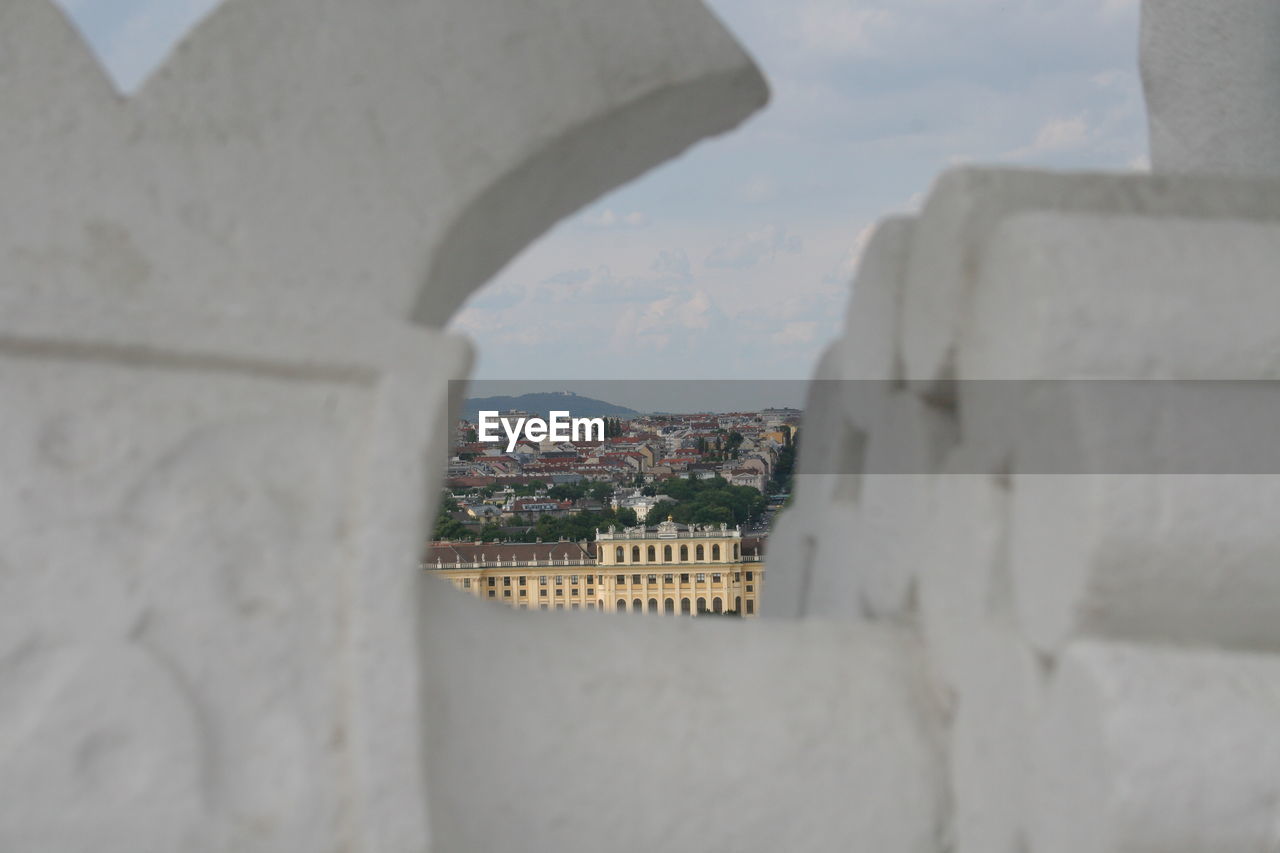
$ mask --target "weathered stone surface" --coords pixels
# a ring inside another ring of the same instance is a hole
[[[768,593],[762,600],[762,611],[772,616],[798,617],[812,613],[825,596],[834,596],[839,613],[847,613],[848,603],[857,599],[857,577],[849,568],[849,553],[834,539],[820,533],[846,523],[848,514],[856,505],[865,466],[866,425],[851,413],[866,401],[869,410],[878,407],[885,388],[879,383],[847,383],[843,378],[847,359],[844,339],[828,348],[819,363],[805,403],[806,430],[812,429],[816,440],[801,445],[795,469],[796,502],[791,510],[781,514],[770,533],[770,549],[784,553],[784,571],[775,573],[770,567]]]
[[[957,853],[1020,853],[1027,848],[1025,826],[1030,800],[1028,785],[1033,728],[1041,711],[1043,687],[1041,670],[1031,649],[1015,634],[999,623],[970,629],[963,639],[969,650],[954,693],[955,710],[949,745],[949,780],[953,803],[951,836]]]
[[[799,478],[791,512],[770,555],[771,578],[803,559],[805,590],[797,611],[919,632],[945,717],[950,814],[939,847],[964,853],[1262,849],[1275,842],[1274,671],[1280,647],[1275,524],[1280,462],[1272,445],[1278,411],[1272,384],[1280,361],[1275,282],[1280,263],[1280,184],[1275,181],[1276,4],[1149,0],[1144,16],[1144,76],[1151,104],[1155,175],[1058,174],[967,168],[944,174],[894,252],[868,253],[844,335],[831,346],[816,376],[889,378],[893,389],[857,415],[852,388],[818,398],[802,440],[813,474]],[[849,447],[858,447],[856,476],[836,477]],[[889,417],[885,398],[931,417]],[[901,303],[892,297],[893,268],[901,269]],[[831,539],[847,542],[845,558],[834,557]]]
[[[1043,651],[1057,651],[1073,637],[1090,635],[1280,651],[1280,582],[1274,569],[1280,548],[1268,521],[1280,504],[1280,477],[1273,475],[1016,475],[1013,479],[1010,556],[1019,620],[1027,636]]]
[[[0,103],[9,119],[0,141],[6,175],[5,264],[16,281],[39,281],[44,294],[79,295],[91,287],[161,307],[175,303],[236,317],[269,307],[295,317],[407,319],[441,326],[463,299],[529,241],[573,209],[710,134],[728,129],[765,101],[764,82],[743,52],[701,5],[687,0],[614,4],[545,0],[485,7],[445,1],[354,5],[333,0],[227,0],[196,29],[134,97],[119,99],[48,0],[14,0],[2,12],[8,42]]]
[[[132,343],[139,318],[99,305],[92,335],[79,332],[85,318],[28,315],[19,328],[0,319],[0,381],[11,404],[0,444],[4,504],[0,623],[5,692],[0,760],[0,846],[10,849],[79,849],[90,842],[102,850],[295,850],[421,843],[425,827],[422,766],[410,749],[422,726],[412,574],[398,569],[396,556],[418,548],[417,521],[431,509],[421,481],[443,448],[447,384],[432,374],[466,368],[466,345],[437,333],[404,329],[337,340],[253,319],[230,326],[169,314],[175,330],[153,332],[145,348]]]
[[[456,593],[438,597],[425,590],[426,642],[454,650],[449,657],[433,657],[427,704],[429,718],[445,724],[428,729],[428,762],[457,770],[433,789],[433,827],[437,844],[444,850],[594,850],[600,846],[628,850],[828,851],[849,838],[870,849],[923,853],[937,852],[945,802],[935,696],[923,674],[918,645],[909,632],[807,621],[764,620],[740,624],[709,620],[643,619],[594,613],[530,614],[489,607]]]
[[[454,2],[229,0],[204,21],[134,98],[118,98],[70,28],[47,0],[15,0],[0,7],[0,169],[7,199],[0,216],[0,387],[7,407],[0,452],[0,848],[19,850],[427,850],[429,842],[427,783],[463,774],[465,766],[426,767],[423,731],[463,731],[424,716],[424,659],[455,652],[445,639],[421,645],[417,559],[444,457],[450,380],[464,378],[470,358],[464,342],[411,324],[441,325],[460,302],[523,245],[572,209],[712,133],[727,129],[765,101],[765,85],[749,59],[701,5],[683,0],[638,4],[546,0],[485,6]]]
[[[1240,178],[1122,174],[1061,174],[1005,169],[967,167],[946,172],[935,184],[914,227],[903,305],[902,349],[905,379],[927,382],[957,378],[959,352],[970,344],[964,327],[973,316],[978,278],[984,273],[981,258],[991,244],[991,235],[1014,216],[1040,211],[1108,218],[1135,215],[1162,222],[1186,216],[1204,220],[1255,220],[1274,223],[1280,216],[1280,183]],[[1019,363],[1004,363],[1001,374],[962,378],[1011,378],[1018,375]],[[1003,334],[1016,334],[1016,329],[1002,329]]]
[[[859,266],[846,319],[847,332],[842,339],[842,379],[848,381],[888,381],[901,378],[901,330],[906,268],[909,257],[915,220],[911,217],[893,217],[878,224],[868,241]]]
[[[1276,839],[1276,480],[1215,469],[1197,478],[1176,469],[1204,437],[1164,399],[1145,400],[1117,422],[1100,390],[1017,400],[1017,429],[979,388],[949,380],[1103,378],[1277,378],[1274,281],[1280,194],[1276,165],[1275,4],[1147,0],[1143,70],[1152,108],[1155,169],[1235,175],[1061,175],[968,168],[943,175],[919,218],[886,223],[869,246],[844,337],[823,358],[809,409],[796,499],[770,545],[768,613],[860,622],[680,622],[489,610],[426,580],[414,569],[445,446],[447,409],[470,360],[464,343],[430,330],[522,246],[581,203],[747,115],[766,95],[757,70],[702,6],[682,0],[649,3],[228,0],[133,99],[119,99],[47,0],[13,0],[0,8],[0,156],[0,389],[7,404],[0,458],[0,850],[192,851],[619,849],[828,850],[848,845],[890,853],[1269,849]],[[1214,398],[1213,411],[1269,416],[1264,404]],[[1102,473],[1063,478],[1050,469],[1081,458]]]
[[[914,221],[903,216],[882,222],[870,238],[859,269],[844,334],[824,354],[815,373],[806,405],[805,433],[813,439],[803,443],[796,471],[797,511],[784,514],[771,535],[772,550],[805,556],[793,571],[772,572],[764,606],[770,615],[841,616],[857,609],[872,612],[902,611],[911,592],[916,537],[896,535],[921,519],[915,503],[924,487],[896,475],[926,473],[935,438],[932,419],[919,415],[919,400],[894,388],[900,369],[899,348],[903,283]],[[894,420],[910,427],[900,435],[887,428]],[[841,543],[856,540],[861,546],[853,551]],[[836,527],[845,530],[840,538],[827,534]]]
[[[1235,0],[1226,4],[1195,0],[1146,0],[1142,8],[1141,66],[1149,123],[1152,166],[1160,172],[1189,172],[1257,176],[1280,176],[1280,65],[1275,48],[1280,41],[1280,7],[1270,0]]]
[[[1264,850],[1276,843],[1276,803],[1280,795],[1280,740],[1274,736],[1280,724],[1280,663],[1275,656],[1087,643],[1068,651],[1063,660],[1036,736],[1028,838],[1031,850],[1053,853],[1088,850],[1103,853],[1138,850],[1202,853],[1226,850]]]
[[[979,272],[957,362],[957,377],[965,380],[1097,378],[1204,379],[1280,379],[1280,329],[1272,319],[1280,310],[1280,290],[1276,286],[1276,270],[1280,265],[1280,219],[1248,217],[1249,201],[1232,195],[1230,184],[1216,188],[1224,215],[1239,199],[1240,217],[1196,218],[1194,211],[1172,220],[1142,212],[1088,215],[1044,210],[1013,215],[994,229],[978,256]],[[1249,197],[1267,189],[1280,210],[1280,182],[1254,181],[1245,192]],[[1207,206],[1210,188],[1200,187],[1196,201]],[[1180,179],[1167,180],[1175,188]]]
[[[919,627],[930,650],[930,663],[936,676],[948,690],[955,691],[969,674],[986,671],[987,663],[980,642],[991,626],[1013,627],[1013,604],[1008,572],[1009,485],[1005,477],[980,473],[980,461],[965,446],[954,451],[935,480],[931,511],[915,533],[923,540],[919,580]]]

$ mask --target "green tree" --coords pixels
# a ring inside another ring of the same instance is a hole
[[[513,487],[514,495],[524,497],[532,496],[546,489],[546,483],[538,480],[532,480],[527,483],[517,485]]]
[[[506,534],[498,524],[490,522],[483,525],[479,532],[480,539],[485,542],[506,540]]]
[[[469,528],[451,517],[449,511],[442,506],[437,516],[432,535],[433,539],[438,540],[447,539],[454,540],[471,538],[472,532]]]
[[[792,440],[790,445],[783,447],[778,456],[769,485],[770,494],[782,494],[791,492],[795,465],[799,449],[799,440]]]
[[[578,500],[582,498],[586,492],[586,487],[580,483],[565,483],[552,486],[548,491],[548,496],[557,500]]]
[[[673,516],[678,504],[664,500],[657,503],[651,508],[646,516],[646,524],[652,526],[666,520],[669,515]]]
[[[705,480],[672,479],[664,482],[662,488],[673,500],[661,502],[651,510],[645,521],[651,525],[663,520],[669,515],[678,522],[700,524],[743,524],[759,516],[768,504],[765,498],[758,490],[748,486],[732,486],[722,476]]]
[[[535,523],[534,528],[537,537],[541,538],[545,541],[554,541],[560,537],[560,519],[557,519],[549,514],[544,514],[539,516]]]

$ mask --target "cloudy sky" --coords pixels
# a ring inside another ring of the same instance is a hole
[[[480,378],[797,379],[808,376],[823,345],[839,332],[858,256],[874,221],[887,213],[914,209],[940,170],[964,162],[1113,170],[1145,168],[1146,130],[1137,72],[1137,0],[712,0],[710,4],[753,54],[772,83],[771,105],[733,134],[706,142],[570,218],[528,249],[459,312],[452,326],[477,342]],[[216,0],[62,0],[123,90],[130,91]]]

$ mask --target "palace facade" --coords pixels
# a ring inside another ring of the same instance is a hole
[[[689,615],[731,613],[746,616],[758,615],[764,570],[761,538],[743,538],[740,529],[722,525],[684,525],[669,520],[654,527],[641,526],[597,532],[595,542],[515,543],[431,542],[422,567],[450,581],[457,589],[520,609],[561,610],[603,610],[609,612],[656,613]]]

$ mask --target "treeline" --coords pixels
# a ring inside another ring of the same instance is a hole
[[[716,430],[716,436],[710,440],[705,437],[699,437],[695,443],[695,449],[701,454],[703,461],[725,461],[738,458],[740,453],[740,447],[744,440],[744,436],[738,431],[727,431],[722,428]]]
[[[635,511],[627,508],[617,511],[606,506],[614,491],[613,484],[605,482],[583,482],[550,486],[538,480],[512,488],[516,496],[523,497],[544,491],[548,499],[577,501],[589,498],[606,505],[602,511],[588,511],[561,518],[543,515],[535,523],[504,526],[494,522],[487,522],[482,525],[472,522],[462,522],[451,516],[462,508],[448,491],[444,492],[432,534],[433,539],[465,540],[534,542],[538,540],[553,541],[563,538],[577,540],[594,538],[596,527],[603,529],[610,525],[633,526],[639,523]],[[498,490],[492,485],[465,489],[461,493],[490,497]]]
[[[787,494],[791,492],[795,464],[798,452],[798,441],[791,441],[788,445],[783,447],[779,452],[778,457],[769,486],[771,494]]]
[[[634,510],[627,508],[616,510],[607,507],[601,512],[587,511],[557,519],[547,515],[540,516],[530,531],[526,530],[517,541],[535,541],[540,538],[544,541],[555,541],[561,538],[573,540],[594,540],[596,529],[605,530],[611,525],[620,527],[637,525],[638,521]]]
[[[666,520],[669,515],[674,521],[689,524],[744,524],[757,517],[764,511],[767,501],[757,489],[749,486],[733,486],[721,476],[709,479],[667,479],[656,486],[673,500],[659,502],[647,513],[646,524],[653,525]]]
[[[607,501],[613,496],[614,486],[607,482],[589,482],[585,481],[569,484],[560,484],[548,487],[548,483],[538,480],[532,480],[527,483],[510,486],[515,497],[531,497],[543,492],[550,498],[557,500],[577,500],[588,498],[602,502]],[[499,491],[500,487],[492,485],[468,487],[458,490],[458,494],[473,494],[485,498],[490,498]]]
[[[560,518],[544,515],[540,516],[535,524],[504,526],[490,521],[482,525],[466,524],[452,518],[450,513],[458,511],[458,505],[446,495],[437,516],[432,535],[433,539],[497,541],[526,542],[545,541],[557,541],[562,538],[573,540],[594,540],[596,529],[606,530],[609,526],[634,526],[639,523],[635,511],[626,507],[617,511],[606,507],[602,512],[588,511]]]
[[[557,500],[579,500],[586,498],[602,502],[608,501],[613,496],[614,488],[612,484],[605,482],[584,482],[560,484],[553,486],[547,490],[548,497]]]

